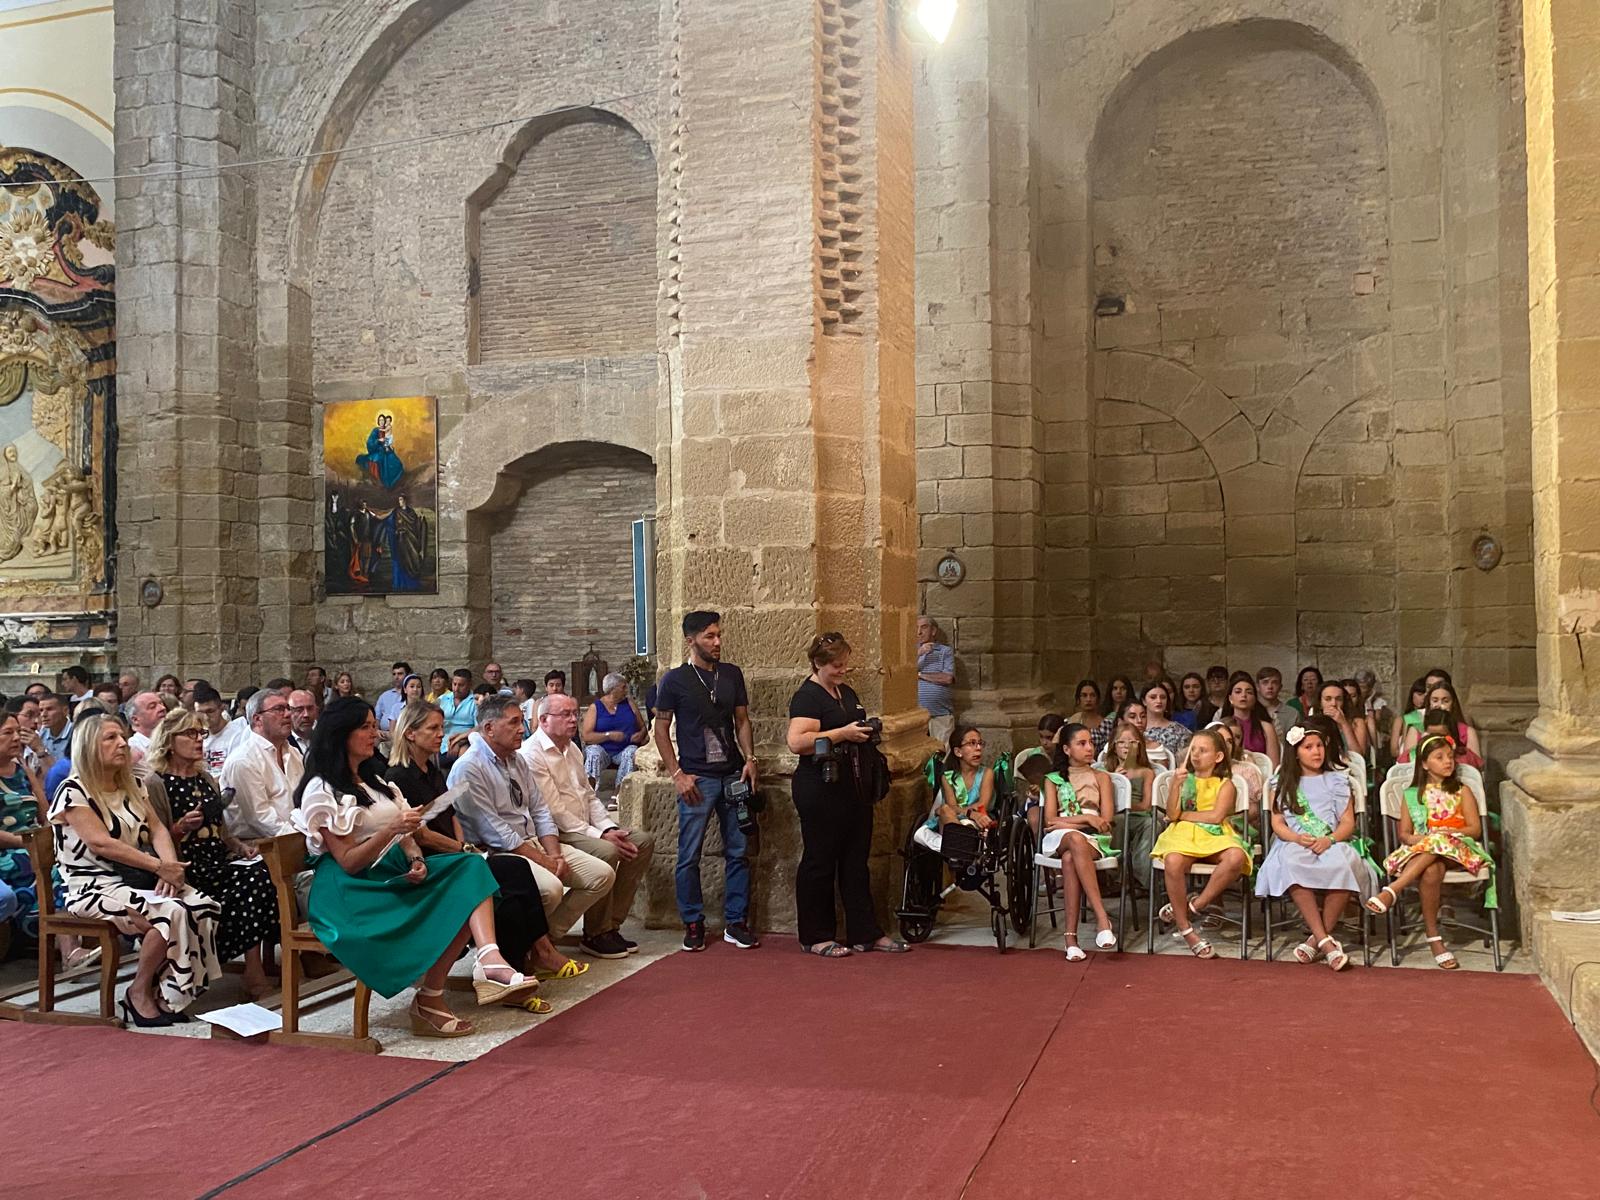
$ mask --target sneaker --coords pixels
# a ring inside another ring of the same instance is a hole
[[[614,935],[619,943],[631,954],[638,952],[638,943],[621,934],[619,929],[618,931],[614,931]]]
[[[723,940],[740,948],[754,948],[760,946],[760,941],[744,923],[729,924],[725,929],[723,935]]]
[[[613,931],[582,938],[580,945],[582,951],[592,957],[607,959],[619,959],[627,957],[628,951]]]
[[[706,942],[705,924],[703,919],[686,924],[682,947],[686,951],[704,951]]]

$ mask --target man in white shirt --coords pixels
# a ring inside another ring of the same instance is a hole
[[[147,691],[136,694],[132,699],[129,720],[134,732],[129,740],[129,746],[143,756],[148,756],[151,743],[150,737],[166,713],[165,706],[157,693]]]
[[[631,831],[617,825],[587,780],[583,756],[574,741],[578,725],[578,704],[572,696],[556,694],[540,698],[536,711],[540,728],[519,752],[532,768],[533,778],[556,823],[562,846],[606,863],[617,876],[609,897],[587,911],[582,949],[593,957],[616,958],[636,951],[638,945],[619,932],[653,854],[654,838],[648,831]]]
[[[589,909],[604,899],[614,885],[615,873],[598,858],[561,846],[557,827],[534,779],[529,765],[517,752],[522,744],[521,713],[509,699],[493,695],[478,708],[478,725],[467,748],[451,769],[448,780],[451,789],[465,784],[469,791],[455,806],[456,816],[468,840],[492,853],[516,854],[526,861],[543,899],[552,938],[561,936]]]
[[[246,707],[245,722],[250,733],[227,754],[219,782],[222,789],[235,788],[235,795],[225,814],[228,831],[240,840],[259,840],[294,832],[290,819],[294,806],[294,792],[305,770],[301,754],[288,742],[291,727],[288,700],[277,691],[261,690],[252,695]]]
[[[194,710],[205,724],[206,731],[203,741],[203,756],[206,769],[214,776],[220,775],[228,753],[249,735],[249,727],[243,719],[230,720],[223,699],[218,691],[208,683],[200,682],[194,690]]]

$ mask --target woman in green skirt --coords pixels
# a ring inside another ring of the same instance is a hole
[[[421,1036],[454,1037],[474,1033],[472,1024],[453,1015],[443,1002],[445,978],[470,935],[479,947],[472,980],[481,1005],[536,991],[538,984],[506,963],[495,944],[492,900],[499,889],[483,858],[472,854],[437,854],[424,858],[414,839],[422,813],[383,780],[380,761],[374,758],[379,732],[373,708],[357,696],[331,703],[312,733],[294,819],[316,860],[308,904],[308,923],[330,953],[377,993],[389,998],[415,983],[418,991],[410,1010],[412,1031]]]

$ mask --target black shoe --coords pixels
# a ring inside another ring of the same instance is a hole
[[[754,948],[760,946],[760,941],[744,923],[729,924],[724,931],[723,940],[740,948]]]
[[[696,952],[705,950],[706,941],[705,922],[700,920],[686,924],[682,947],[686,951]]]
[[[614,932],[607,932],[583,938],[580,943],[582,951],[592,957],[604,959],[624,959],[628,953],[626,947],[621,944]]]
[[[168,1014],[158,1008],[158,1016],[151,1018],[147,1018],[141,1015],[133,1005],[126,991],[121,1000],[120,1008],[125,1023],[138,1028],[148,1028],[169,1027],[172,1023]]]
[[[638,943],[621,934],[619,929],[618,931],[614,931],[614,935],[630,955],[638,952]]]

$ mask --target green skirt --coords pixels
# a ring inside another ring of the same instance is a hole
[[[308,903],[308,925],[337,960],[374,991],[387,999],[414,985],[440,958],[482,900],[498,894],[497,883],[483,859],[471,854],[428,855],[428,875],[420,885],[405,880],[410,865],[398,843],[359,876],[347,873],[331,855],[322,855],[315,867]]]

